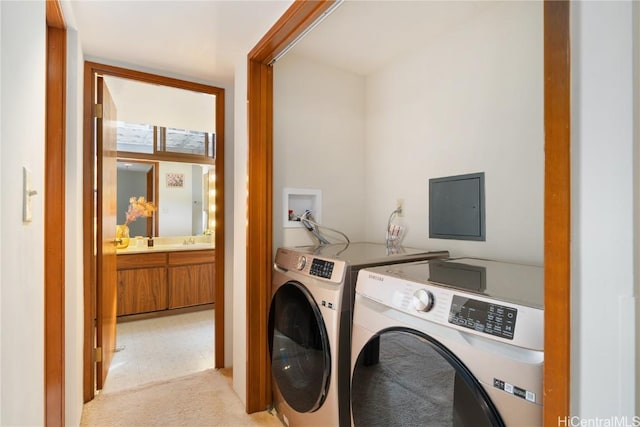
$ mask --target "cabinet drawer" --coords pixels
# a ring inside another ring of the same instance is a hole
[[[163,253],[127,254],[121,254],[117,255],[117,269],[119,270],[135,268],[141,268],[159,266],[165,266],[167,261],[167,253],[161,252]]]
[[[215,262],[215,250],[198,250],[194,251],[190,251],[168,252],[168,265],[187,265],[192,264],[211,263]]]

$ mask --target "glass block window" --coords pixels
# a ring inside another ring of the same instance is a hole
[[[154,126],[143,124],[130,123],[121,121],[117,121],[117,150],[121,151],[152,154],[154,151]]]
[[[166,135],[164,151],[176,153],[203,155],[205,154],[205,144],[207,135],[205,132],[201,132],[186,130],[171,128],[166,128]]]
[[[158,151],[169,153],[174,153],[187,154],[199,156],[205,156],[214,158],[214,134],[204,132],[180,129],[172,128],[158,128]]]

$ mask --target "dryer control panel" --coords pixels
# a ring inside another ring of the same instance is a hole
[[[544,314],[543,310],[517,304],[508,304],[504,302],[432,283],[420,283],[380,273],[385,269],[372,268],[359,270],[356,290],[356,294],[395,310],[428,322],[434,323],[474,335],[533,350],[543,350],[543,320]]]
[[[514,338],[514,334],[517,315],[517,309],[497,304],[466,297],[459,295],[453,295],[448,320],[449,323],[477,331],[511,340]]]

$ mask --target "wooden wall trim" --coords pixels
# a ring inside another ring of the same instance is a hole
[[[215,287],[215,301],[214,322],[215,326],[214,341],[214,368],[225,368],[225,307],[224,303],[225,287],[225,198],[224,184],[225,166],[224,160],[225,152],[225,91],[219,91],[216,95],[216,121],[217,125],[216,134],[215,181],[215,224],[214,237],[216,252]]]
[[[272,67],[256,61],[249,61],[249,99],[254,101],[249,103],[249,115],[250,127],[248,165],[249,174],[248,187],[249,198],[248,204],[247,253],[247,385],[247,412],[263,411],[271,402],[271,386],[268,356],[267,327],[268,306],[270,302],[272,247],[272,126],[272,97]]]
[[[545,134],[544,247],[545,293],[545,362],[543,392],[543,425],[558,425],[558,420],[570,415],[570,255],[570,37],[570,5],[568,1],[548,1],[544,2],[544,112]]]
[[[175,78],[138,71],[110,65],[86,61],[86,64],[97,73],[155,84],[189,90],[216,95],[221,94],[224,101],[224,89],[214,86]]]
[[[61,5],[59,0],[46,0],[46,23],[48,27],[50,27],[64,30],[66,27]]]
[[[264,410],[271,402],[271,383],[267,336],[267,318],[271,294],[272,242],[272,207],[273,93],[273,70],[269,63],[323,14],[335,1],[314,1],[296,0],[248,55],[248,215],[246,261],[247,354],[246,407],[248,413]]]
[[[66,104],[66,32],[61,13],[56,16],[55,11],[59,9],[59,2],[48,1],[46,7],[47,22],[46,63],[46,88],[44,186],[44,334],[44,421],[47,426],[65,425],[65,208]]]
[[[267,65],[275,58],[287,48],[289,44],[302,34],[325,12],[337,1],[335,0],[296,0],[290,7],[257,44],[251,51],[248,56],[249,60]]]

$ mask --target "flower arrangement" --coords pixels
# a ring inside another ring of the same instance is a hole
[[[137,198],[134,196],[129,199],[130,204],[127,211],[126,216],[125,226],[134,221],[139,217],[143,216],[150,217],[156,209],[155,205],[151,201],[146,201],[145,197],[141,196]]]

